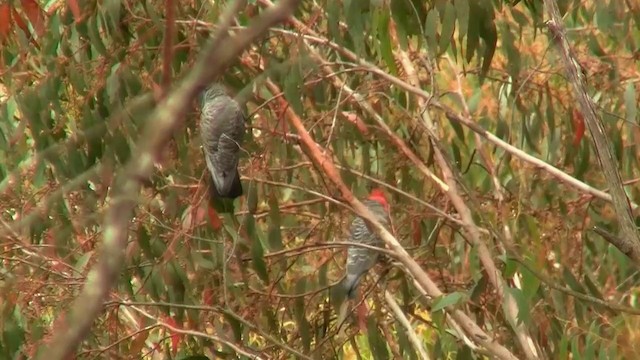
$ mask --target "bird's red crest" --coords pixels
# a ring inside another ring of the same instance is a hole
[[[371,191],[368,198],[370,200],[375,201],[381,204],[384,208],[388,210],[389,209],[389,205],[385,195],[382,189],[378,188],[375,188],[371,190]]]

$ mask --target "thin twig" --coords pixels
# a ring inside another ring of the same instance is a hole
[[[174,333],[187,335],[204,338],[223,344],[234,350],[237,353],[249,357],[249,358],[259,360],[264,359],[257,354],[252,350],[250,351],[242,348],[236,344],[221,337],[197,331],[186,329],[182,329],[171,325],[162,321],[145,311],[135,306],[131,306],[129,307],[144,316],[156,322],[156,325],[163,327]]]
[[[411,324],[398,304],[391,294],[386,290],[384,292],[385,299],[387,303],[391,309],[399,323],[405,328],[410,341],[418,354],[419,354],[421,359],[426,360],[430,360],[430,358],[417,335]]]

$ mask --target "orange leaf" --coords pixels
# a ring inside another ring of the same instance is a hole
[[[75,22],[78,23],[80,22],[82,16],[80,8],[78,4],[77,0],[68,0],[67,2],[70,10],[75,18]]]
[[[4,41],[8,36],[11,30],[12,25],[11,18],[11,9],[9,4],[2,4],[0,7],[0,41]]]
[[[38,4],[35,0],[21,0],[22,6],[28,18],[36,32],[39,36],[43,35],[45,31],[44,16],[42,10]]]
[[[573,111],[573,115],[572,120],[574,133],[573,146],[578,146],[583,138],[585,131],[585,124],[583,116],[580,111],[574,108]]]
[[[211,224],[211,225],[214,230],[220,230],[222,226],[222,222],[216,211],[213,207],[209,206],[208,209],[209,217]]]

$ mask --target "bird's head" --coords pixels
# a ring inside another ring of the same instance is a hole
[[[202,94],[202,98],[201,99],[203,104],[216,98],[225,95],[227,95],[225,88],[222,84],[218,83],[214,83],[207,88],[205,90]]]
[[[383,191],[381,188],[373,188],[370,193],[368,197],[368,201],[369,200],[375,201],[382,205],[384,209],[388,212],[389,210],[389,204]]]

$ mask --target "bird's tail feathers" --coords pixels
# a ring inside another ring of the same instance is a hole
[[[362,274],[357,275],[355,274],[348,274],[343,280],[341,284],[346,294],[349,299],[354,299],[356,296],[358,287]]]
[[[242,184],[240,180],[240,175],[237,168],[235,168],[233,177],[227,179],[219,178],[214,175],[212,177],[212,191],[211,195],[217,198],[225,198],[234,199],[243,195],[243,191]],[[231,184],[224,183],[227,181],[231,181]]]
[[[347,317],[349,313],[349,303],[350,302],[345,299],[341,304],[337,312],[338,314],[337,320],[336,323],[336,328],[340,329],[340,333],[343,333],[346,327],[344,323],[344,322]]]

